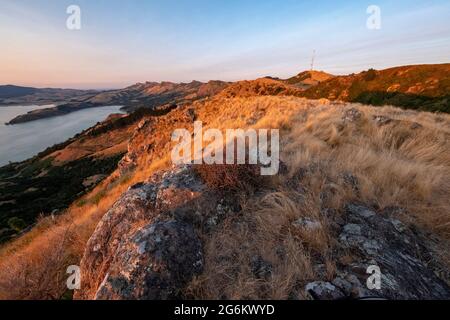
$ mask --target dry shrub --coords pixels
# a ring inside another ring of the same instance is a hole
[[[204,274],[194,280],[186,290],[187,297],[213,299],[273,299],[302,298],[302,287],[312,279],[332,280],[335,275],[337,261],[351,261],[352,257],[337,257],[333,255],[336,235],[331,226],[341,216],[344,206],[350,202],[363,202],[381,211],[393,207],[403,207],[397,217],[407,224],[414,224],[419,229],[433,232],[440,240],[435,249],[435,257],[449,266],[450,212],[450,116],[436,122],[432,114],[405,111],[391,107],[375,108],[356,105],[317,105],[305,111],[300,105],[307,102],[299,101],[298,112],[290,113],[288,121],[281,113],[273,114],[268,108],[265,116],[258,121],[258,125],[289,122],[282,136],[281,157],[289,170],[287,175],[273,178],[273,191],[255,195],[244,203],[241,215],[229,218],[206,241],[206,262]],[[271,273],[265,278],[258,277],[252,270],[252,261],[259,257],[271,266]],[[355,108],[362,113],[361,119],[353,123],[343,123],[342,114],[346,108]],[[295,227],[294,220],[306,218],[321,224],[319,231]],[[381,127],[371,120],[374,115],[383,115],[394,120],[387,125]],[[320,274],[314,268],[319,265],[324,265],[324,274]],[[411,129],[414,122],[421,125]],[[254,99],[254,103],[261,103],[261,99]]]
[[[215,190],[237,192],[235,191],[248,192],[253,190],[259,186],[261,186],[264,180],[260,173],[260,166],[256,165],[234,165],[236,164],[228,165],[225,164],[221,165],[208,165],[204,164],[202,165],[194,165],[194,170],[208,187]]]
[[[316,232],[301,231],[294,223],[298,218],[314,216],[313,209],[308,207],[308,203],[298,203],[297,195],[280,192],[269,192],[263,195],[255,197],[247,201],[239,217],[231,217],[224,222],[217,231],[207,239],[205,251],[206,261],[204,273],[190,284],[185,293],[187,297],[206,299],[275,299],[304,298],[302,290],[303,286],[316,275],[313,266],[318,261],[326,263],[329,245],[326,227],[316,235]],[[311,238],[315,238],[314,246]]]

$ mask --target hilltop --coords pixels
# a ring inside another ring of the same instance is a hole
[[[289,84],[294,85],[302,89],[308,89],[330,79],[334,78],[334,76],[322,71],[318,71],[312,70],[310,71],[306,71],[302,72],[295,76],[285,80],[285,82]]]
[[[358,102],[366,104],[381,106],[382,105],[393,105],[411,109],[430,111],[450,112],[450,64],[441,64],[437,65],[420,65],[396,67],[384,70],[370,70],[356,74],[345,76],[340,76],[334,77],[308,89],[303,96],[313,99],[324,98],[332,100],[339,100],[351,102]]]
[[[294,86],[290,85],[278,80],[266,78],[261,78],[256,80],[246,81],[241,81],[233,83],[223,90],[218,96],[223,97],[231,98],[236,97],[249,97],[253,96],[276,95],[286,96],[291,95],[296,96],[300,95],[302,90]]]

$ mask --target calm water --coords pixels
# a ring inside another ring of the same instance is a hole
[[[109,115],[113,113],[121,113],[120,106],[112,106],[87,109],[60,116],[9,126],[4,124],[12,119],[16,116],[32,110],[48,107],[50,106],[22,106],[4,107],[0,106],[0,166],[13,162],[26,160],[49,147],[55,144],[63,142],[78,133],[94,125],[98,122],[103,120]]]

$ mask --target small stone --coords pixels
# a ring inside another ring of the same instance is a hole
[[[406,228],[401,221],[400,221],[396,219],[391,219],[390,221],[396,230],[401,233],[405,231],[406,229]]]
[[[361,227],[359,225],[355,224],[348,224],[344,226],[344,232],[349,235],[360,236],[361,234]]]
[[[342,278],[338,277],[332,281],[332,284],[342,290],[346,295],[350,295],[352,291],[352,284],[348,281]]]
[[[317,281],[306,284],[305,291],[311,295],[315,300],[336,300],[346,298],[342,291],[337,288],[336,286],[329,282]]]
[[[412,124],[410,128],[413,130],[416,130],[421,128],[424,127],[420,124],[416,122],[412,123]]]
[[[372,239],[364,242],[363,245],[364,250],[370,255],[376,255],[378,251],[379,250],[381,249],[381,245],[375,240]]]
[[[358,215],[364,218],[370,218],[376,215],[376,213],[366,207],[359,205],[353,204],[349,204],[347,207],[347,209],[350,213]]]
[[[345,172],[342,176],[343,179],[345,184],[349,185],[354,191],[358,192],[359,190],[359,182],[357,177],[350,173],[349,172]]]
[[[355,108],[351,108],[351,109],[345,111],[343,116],[342,119],[345,123],[347,121],[350,122],[354,122],[360,120],[362,116],[361,112]]]
[[[265,279],[269,278],[272,274],[273,265],[266,261],[262,258],[263,257],[257,256],[252,258],[251,265],[252,273],[259,279]]]
[[[380,115],[376,115],[372,117],[374,118],[373,119],[377,124],[379,126],[385,125],[390,123],[391,121],[392,123],[392,119],[389,118],[385,116]]]
[[[304,229],[308,231],[315,231],[322,228],[322,224],[318,221],[313,220],[309,218],[301,218],[293,222],[293,226]]]

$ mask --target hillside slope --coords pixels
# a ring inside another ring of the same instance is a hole
[[[194,299],[325,299],[356,298],[371,294],[364,286],[364,269],[375,260],[390,281],[378,295],[391,299],[450,298],[448,273],[450,262],[450,201],[450,116],[387,107],[377,108],[342,102],[313,101],[291,96],[258,96],[227,98],[222,96],[180,107],[160,117],[146,116],[136,125],[125,156],[116,172],[102,182],[89,194],[83,196],[60,217],[43,220],[30,232],[0,250],[0,298],[58,299],[68,294],[64,279],[67,265],[82,265],[82,289],[74,295],[81,299],[179,298]],[[207,128],[281,128],[281,170],[279,175],[266,179],[255,176],[252,167],[227,167],[205,166],[173,168],[170,160],[172,131],[179,128],[193,129],[193,120],[201,120]],[[97,198],[96,204],[87,200]]]
[[[132,135],[133,125],[115,126],[115,130],[103,131],[104,126],[110,126],[122,119],[123,115],[109,116],[109,119],[79,134],[63,143],[51,147],[31,159],[18,163],[14,163],[0,168],[0,243],[9,240],[34,224],[40,215],[46,216],[60,214],[75,200],[82,194],[88,192],[116,169],[118,162],[127,151],[127,144]]]
[[[357,102],[379,106],[384,105],[393,105],[411,109],[415,109],[429,111],[437,111],[450,113],[450,64],[440,64],[436,65],[420,65],[397,67],[379,71],[371,70],[353,75],[334,77],[307,90],[303,96],[314,99],[323,98],[353,102]]]

